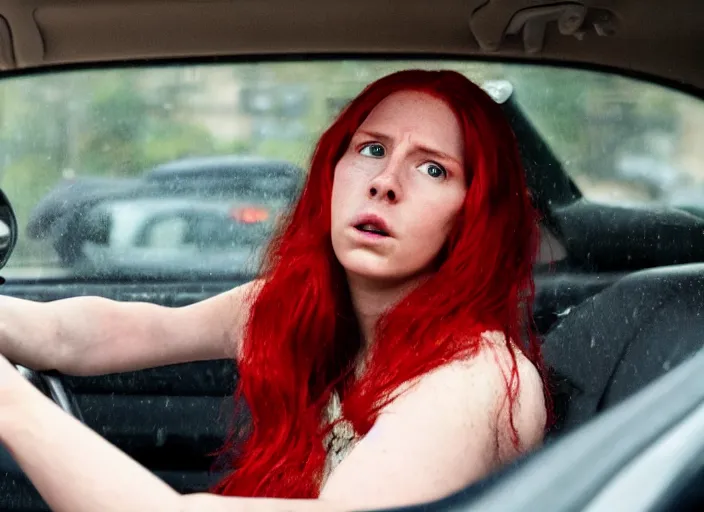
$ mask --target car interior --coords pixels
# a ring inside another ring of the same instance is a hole
[[[519,62],[594,70],[636,78],[704,100],[704,72],[700,50],[704,47],[704,6],[697,0],[672,0],[666,8],[655,0],[631,0],[559,2],[514,0],[413,0],[380,2],[331,0],[177,1],[138,0],[132,1],[6,0],[0,2],[0,78],[8,79],[74,70],[226,62],[300,62],[342,59],[454,59]],[[546,436],[549,445],[629,399],[702,351],[704,322],[704,214],[673,206],[646,207],[595,201],[585,195],[520,106],[520,89],[499,100],[517,136],[531,194],[541,215],[541,253],[535,273],[536,289],[534,321],[542,337],[556,419]],[[51,378],[58,379],[67,393],[66,400],[87,425],[183,493],[202,491],[214,482],[212,455],[226,436],[237,372],[234,362],[221,359],[90,378],[50,374],[41,383],[50,394]],[[227,278],[159,279],[14,279],[2,271],[7,280],[0,288],[0,293],[44,302],[81,295],[98,295],[124,301],[147,301],[175,308],[197,302],[251,279],[248,275],[232,275]],[[0,477],[0,510],[47,510],[40,497],[19,470]],[[40,221],[19,237],[43,234]],[[136,189],[133,183],[124,185],[126,198]],[[690,503],[703,503],[701,490]]]

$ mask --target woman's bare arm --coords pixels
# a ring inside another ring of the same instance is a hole
[[[243,327],[249,310],[246,298],[255,282],[250,282],[201,302],[178,308],[171,308],[143,302],[121,302],[99,297],[77,297],[42,303],[4,296],[0,296],[0,353],[14,362],[37,369],[55,369],[72,375],[92,375],[142,369],[155,366],[201,360],[236,357]]]
[[[144,512],[212,512],[218,510],[228,511],[275,512],[333,512],[344,509],[322,501],[296,500],[225,498],[202,494],[182,496],[152,473],[83,424],[63,411],[29,383],[0,355],[0,445],[5,446],[51,508],[57,512]]]
[[[0,443],[6,446],[54,511],[162,511],[166,512],[321,511],[360,510],[431,501],[449,494],[480,478],[503,463],[540,444],[546,420],[540,377],[527,359],[519,357],[518,370],[521,379],[515,421],[521,443],[520,451],[502,450],[502,445],[512,444],[508,435],[503,374],[496,363],[507,363],[507,354],[485,352],[469,363],[455,363],[423,377],[415,387],[388,406],[369,433],[331,475],[318,500],[248,499],[196,494],[181,496],[144,468],[75,419],[66,414],[27,382],[0,357]]]

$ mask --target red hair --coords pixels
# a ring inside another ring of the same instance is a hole
[[[473,356],[480,348],[482,331],[498,330],[511,340],[542,370],[539,345],[532,324],[533,281],[532,270],[538,247],[537,214],[531,203],[515,137],[500,107],[476,85],[457,72],[411,70],[394,73],[369,85],[352,101],[321,137],[313,155],[305,187],[285,226],[271,243],[262,271],[262,286],[254,297],[242,345],[236,403],[245,402],[252,420],[246,428],[236,430],[223,449],[232,472],[216,485],[213,492],[226,495],[290,498],[317,498],[326,457],[323,440],[329,428],[322,424],[323,412],[333,389],[342,390],[344,415],[363,437],[374,423],[381,408],[390,402],[401,385],[449,362]],[[380,101],[398,90],[422,91],[446,102],[455,113],[463,131],[468,189],[464,205],[440,258],[436,272],[381,317],[364,375],[354,380],[354,364],[361,347],[361,333],[355,317],[343,268],[336,258],[331,244],[331,200],[334,170],[356,130]],[[507,342],[513,358],[513,373],[506,381],[512,411],[518,391],[518,376],[514,351]],[[519,439],[511,417],[514,444]]]

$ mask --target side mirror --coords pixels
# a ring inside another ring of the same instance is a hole
[[[18,230],[16,218],[13,210],[5,194],[0,189],[0,268],[4,267],[13,251],[17,242],[17,238]]]

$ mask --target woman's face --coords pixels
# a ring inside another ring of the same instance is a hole
[[[332,243],[336,256],[349,275],[378,281],[401,282],[422,275],[428,271],[445,242],[463,203],[467,191],[464,170],[463,135],[456,116],[446,103],[427,94],[413,91],[402,91],[391,95],[378,104],[355,133],[347,150],[335,168],[331,215]]]

